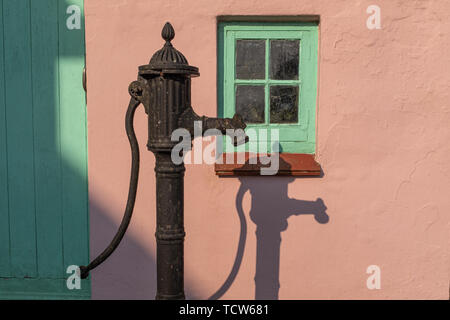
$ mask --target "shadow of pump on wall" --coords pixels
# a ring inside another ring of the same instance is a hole
[[[242,204],[245,193],[249,190],[251,197],[251,207],[249,215],[256,227],[257,250],[256,255],[255,290],[255,300],[277,300],[280,286],[279,281],[281,234],[288,226],[288,218],[301,215],[312,214],[317,222],[325,225],[329,220],[323,200],[319,198],[315,201],[310,201],[288,198],[288,185],[297,179],[291,175],[286,177],[239,177],[241,184],[236,196],[236,207],[241,227],[237,253],[234,264],[230,273],[224,283],[209,299],[213,300],[221,298],[231,286],[237,276],[242,260],[245,246],[247,231],[247,225]],[[281,164],[283,160],[280,158],[280,166],[290,166],[286,163]]]

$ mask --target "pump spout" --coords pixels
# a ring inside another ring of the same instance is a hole
[[[220,131],[224,135],[229,135],[233,140],[234,147],[248,142],[249,140],[248,136],[246,135],[244,131],[247,125],[245,123],[241,115],[237,114],[234,115],[233,118],[212,118],[204,116],[198,116],[195,112],[192,107],[188,107],[183,114],[179,117],[179,127],[187,129],[191,134],[192,137],[194,137],[194,130],[195,122],[200,121],[202,124],[202,134],[205,134],[206,131],[210,129],[216,129]]]

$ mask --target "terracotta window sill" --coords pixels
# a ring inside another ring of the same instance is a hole
[[[281,153],[280,155],[279,168],[277,176],[321,176],[321,165],[315,161],[315,155],[311,154],[295,154]],[[250,164],[249,159],[256,157],[258,155],[246,153],[245,156],[245,164],[230,164],[226,164],[226,154],[223,155],[223,164],[215,164],[215,171],[217,176],[257,176],[261,175],[261,167],[269,167],[269,165],[264,165],[259,162],[259,156],[257,164]],[[234,154],[236,163],[237,153]]]

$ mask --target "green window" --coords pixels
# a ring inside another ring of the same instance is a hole
[[[219,24],[219,63],[218,78],[219,116],[231,117],[238,112],[248,124],[247,133],[251,129],[258,134],[260,143],[265,140],[269,152],[271,147],[270,137],[273,129],[278,129],[280,152],[315,154],[315,128],[317,81],[318,27],[316,23],[259,23],[225,22]],[[258,152],[256,144],[248,143],[246,149],[252,152]],[[260,134],[259,129],[267,129],[267,140]],[[231,150],[231,145],[226,145],[227,151]]]

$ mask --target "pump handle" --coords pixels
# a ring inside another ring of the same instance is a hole
[[[139,146],[136,137],[133,125],[135,112],[140,103],[136,98],[132,96],[128,108],[126,115],[125,124],[127,134],[131,148],[132,160],[130,184],[127,203],[122,221],[116,234],[107,248],[87,266],[80,266],[80,275],[83,280],[89,276],[89,272],[101,264],[116,250],[125,234],[131,220],[135,203],[138,182],[140,158],[139,151]]]

